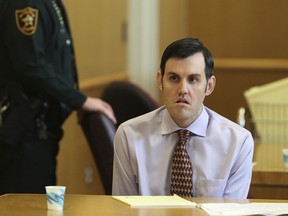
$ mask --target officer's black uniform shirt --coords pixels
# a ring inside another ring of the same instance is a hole
[[[72,40],[69,29],[67,18],[64,10],[61,1],[57,0],[0,0],[0,65],[1,86],[8,82],[5,80],[11,77],[19,83],[30,93],[41,96],[47,99],[63,103],[74,110],[79,109],[86,99],[84,95],[75,88],[77,80],[77,75],[73,52]]]

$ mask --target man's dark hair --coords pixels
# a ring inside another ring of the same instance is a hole
[[[214,63],[212,55],[208,49],[196,38],[183,38],[172,43],[167,47],[163,53],[161,60],[160,68],[161,70],[161,75],[164,76],[165,69],[166,63],[170,58],[181,59],[183,59],[200,52],[201,53],[203,54],[205,62],[205,73],[207,81],[213,74],[214,64]]]

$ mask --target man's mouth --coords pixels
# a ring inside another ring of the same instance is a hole
[[[175,102],[177,103],[182,103],[189,104],[187,100],[183,99],[180,99]]]

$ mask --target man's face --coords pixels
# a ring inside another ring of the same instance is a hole
[[[207,82],[205,75],[205,63],[204,58],[202,53],[197,53],[184,59],[169,58],[166,64],[163,78],[160,72],[158,72],[158,84],[160,89],[163,93],[163,99],[167,109],[170,114],[176,123],[181,127],[186,127],[192,123],[199,115],[202,109],[205,96],[211,94],[214,88],[216,82],[216,78],[214,76],[210,77]]]

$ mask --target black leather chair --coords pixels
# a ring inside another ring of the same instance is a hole
[[[101,180],[106,194],[111,196],[112,192],[112,179],[113,163],[114,149],[113,145],[115,132],[115,126],[113,122],[104,114],[100,112],[79,112],[78,119],[79,117],[79,123],[81,126],[85,136],[87,140],[93,156],[98,168]]]
[[[107,85],[103,90],[101,98],[112,106],[115,115],[117,119],[117,123],[116,128],[123,122],[134,117],[138,116],[151,111],[159,107],[159,104],[145,91],[140,87],[132,82],[126,81],[114,81]]]

